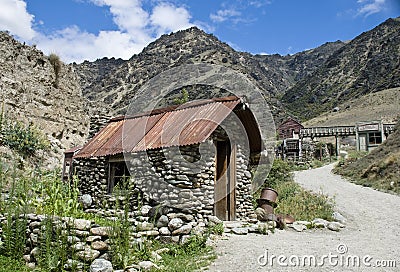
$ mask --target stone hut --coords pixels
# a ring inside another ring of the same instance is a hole
[[[69,157],[68,161],[77,177],[80,193],[91,195],[94,205],[100,208],[108,200],[118,198],[119,192],[128,192],[132,194],[131,204],[135,205],[136,201],[141,200],[152,206],[163,205],[201,218],[213,215],[222,220],[245,220],[254,216],[252,198],[252,179],[251,168],[263,149],[260,132],[255,118],[251,111],[241,98],[232,96],[228,97],[193,101],[180,105],[157,109],[149,112],[132,116],[115,117],[79,150],[74,150],[72,163]]]

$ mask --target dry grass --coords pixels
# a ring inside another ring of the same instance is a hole
[[[394,88],[366,95],[360,98],[348,101],[338,106],[340,110],[336,112],[327,112],[304,123],[305,127],[316,126],[326,126],[349,125],[355,125],[356,122],[374,120],[382,120],[386,123],[395,123],[400,115],[400,88]]]
[[[399,178],[400,174],[400,121],[396,126],[396,131],[388,137],[387,141],[372,151],[368,155],[361,157],[352,157],[347,160],[340,163],[338,167],[334,171],[350,178],[356,183],[366,186],[375,188],[380,190],[389,191],[400,194],[400,182]]]

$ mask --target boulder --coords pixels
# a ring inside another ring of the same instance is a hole
[[[329,221],[319,218],[314,219],[312,222],[311,222],[314,227],[319,228],[325,228],[327,226],[328,222]]]
[[[159,228],[163,227],[167,227],[169,222],[169,220],[167,216],[165,215],[161,215],[157,222],[156,226]]]
[[[145,270],[149,270],[153,268],[157,268],[157,267],[153,262],[149,261],[142,261],[137,264],[139,265],[141,269]]]
[[[91,247],[92,249],[102,251],[108,250],[109,248],[108,244],[102,241],[94,241],[93,243],[92,241]]]
[[[159,230],[160,235],[167,236],[171,235],[171,233],[169,229],[167,228],[169,227],[161,227]]]
[[[112,231],[111,227],[94,227],[96,228],[91,228],[90,230],[90,234],[96,236],[109,236],[112,232]]]
[[[152,207],[148,205],[145,205],[141,207],[140,211],[142,216],[148,216],[149,211],[153,208]]]
[[[241,235],[247,235],[248,233],[248,229],[246,228],[233,228],[232,231],[234,234]]]
[[[91,225],[91,221],[83,219],[74,219],[72,222],[71,226],[76,229],[79,230],[84,231],[89,230]]]
[[[224,222],[215,216],[211,215],[212,216],[208,216],[208,220],[210,224],[211,223],[212,226],[214,224],[215,225],[223,223]]]
[[[343,224],[345,224],[347,220],[346,219],[345,217],[338,212],[333,212],[332,215],[333,219],[337,222],[339,222]]]
[[[192,229],[191,225],[185,225],[181,226],[181,227],[177,229],[172,232],[172,235],[181,235],[188,234],[190,233]]]
[[[93,202],[92,197],[88,194],[83,194],[83,195],[79,197],[78,201],[82,204],[83,208],[85,209],[89,208],[92,204]]]
[[[86,250],[80,251],[75,255],[79,256],[77,257],[84,261],[92,261],[96,259],[100,254],[101,253],[97,250],[95,250],[88,248],[84,249]]]
[[[301,232],[307,229],[308,228],[304,225],[296,221],[295,220],[291,226],[293,229],[299,232]]]
[[[337,222],[330,222],[327,224],[327,228],[330,230],[335,231],[339,231],[342,225],[341,223]]]
[[[182,219],[178,218],[173,218],[173,220],[172,218],[168,224],[169,229],[172,231],[173,231],[179,228],[183,225],[183,223]]]
[[[113,267],[111,262],[107,260],[103,259],[95,259],[90,266],[89,272],[113,272]]]
[[[139,222],[137,226],[137,231],[147,231],[152,230],[154,229],[154,225],[153,223],[145,222]]]

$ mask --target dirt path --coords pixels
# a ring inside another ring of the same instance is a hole
[[[400,197],[376,191],[372,189],[359,186],[346,181],[340,177],[331,173],[333,165],[328,165],[321,168],[297,172],[295,174],[295,180],[305,188],[324,193],[335,197],[336,209],[347,218],[346,228],[338,232],[326,230],[309,230],[300,233],[292,230],[278,231],[274,234],[265,236],[254,234],[243,236],[232,236],[228,239],[219,241],[215,247],[219,256],[215,263],[210,266],[210,271],[400,271]],[[380,260],[395,260],[397,268],[387,268],[377,267],[386,264]],[[281,261],[285,266],[278,265],[277,257],[271,262],[272,257],[282,255],[287,258]],[[308,265],[314,256],[318,265]],[[338,252],[345,249],[343,254]],[[301,265],[294,265],[297,261]],[[268,257],[259,258],[262,255]],[[302,266],[305,261],[306,266]],[[268,258],[269,262],[265,264]]]

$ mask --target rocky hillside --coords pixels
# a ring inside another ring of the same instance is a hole
[[[311,74],[300,80],[290,89],[286,93],[283,98],[286,107],[293,113],[303,119],[309,119],[318,115],[327,110],[331,110],[340,103],[366,94],[400,86],[400,18],[389,19],[375,28],[367,32],[363,33],[334,52],[324,63],[324,64]]]
[[[308,76],[312,75],[317,69],[321,67],[332,54],[334,52],[340,49],[345,43],[340,41],[328,42],[314,49],[307,50],[293,55],[282,56],[278,54],[270,55],[255,55],[254,58],[259,61],[262,66],[271,67],[277,67],[281,73],[279,76],[286,79],[287,85],[280,89],[280,93],[284,93],[297,82]]]
[[[286,114],[278,98],[299,79],[320,66],[333,50],[342,47],[342,42],[328,43],[315,49],[291,56],[269,55],[260,55],[254,56],[248,53],[238,52],[212,35],[194,27],[189,29],[162,36],[157,40],[147,46],[140,54],[132,56],[130,60],[120,63],[119,60],[104,59],[93,62],[85,62],[81,64],[73,64],[76,70],[82,79],[81,85],[85,86],[83,91],[88,100],[102,103],[104,108],[109,106],[109,111],[113,114],[119,114],[123,113],[134,95],[146,81],[163,71],[183,64],[202,63],[217,64],[227,66],[248,76],[265,94],[270,103],[274,116],[278,119],[286,118]],[[196,97],[191,96],[189,87],[189,98],[201,98],[205,94],[196,87]],[[109,73],[100,75],[93,73],[103,64],[107,67],[102,70]]]
[[[354,125],[355,123],[367,120],[381,120],[385,123],[396,123],[396,120],[400,120],[400,87],[368,94],[358,98],[347,101],[338,105],[335,111],[329,111],[322,114],[303,123],[303,125],[307,127],[330,126],[339,126]]]
[[[105,78],[111,74],[112,74],[114,69],[125,62],[123,59],[107,58],[97,59],[97,60],[93,62],[85,61],[79,65],[75,63],[72,64],[80,80],[80,84],[82,89],[82,94],[90,96],[90,86],[93,85],[93,82],[101,82]]]
[[[398,122],[395,128],[395,132],[391,134],[385,142],[372,151],[367,155],[359,159],[350,159],[345,162],[339,167],[335,168],[335,172],[351,178],[357,183],[367,186],[371,186],[378,189],[387,190],[400,194],[400,184],[399,180],[400,172],[400,122]]]
[[[19,120],[28,125],[33,125],[40,129],[47,137],[51,144],[52,150],[47,163],[58,166],[64,150],[78,144],[82,144],[88,133],[89,120],[86,100],[82,95],[78,79],[71,65],[65,65],[57,58],[52,60],[34,47],[19,43],[12,37],[4,32],[0,32],[0,107],[4,108],[5,116],[10,120]]]
[[[194,27],[189,29],[166,35],[161,36],[158,40],[148,45],[140,54],[132,56],[129,60],[119,65],[114,61],[114,69],[110,68],[109,74],[102,77],[97,77],[93,78],[92,82],[84,91],[85,95],[92,101],[100,101],[105,105],[109,105],[112,113],[117,114],[123,113],[130,102],[130,100],[145,82],[154,76],[170,68],[184,64],[197,63],[204,62],[202,63],[218,64],[230,67],[247,75],[254,83],[268,94],[273,96],[281,94],[283,88],[288,84],[281,77],[276,75],[280,73],[278,68],[266,65],[262,65],[249,54],[237,52],[225,43],[219,41],[215,36],[206,33]],[[93,68],[85,62],[85,63],[74,66],[79,75],[83,75],[82,80],[84,85],[89,76],[85,75],[92,72]]]
[[[111,59],[105,59],[73,65],[81,79],[84,95],[101,108],[113,115],[124,113],[134,95],[146,81],[163,71],[183,64],[196,63],[205,63],[225,65],[246,75],[263,91],[270,104],[277,123],[291,113],[302,119],[309,119],[335,107],[344,101],[377,91],[400,86],[399,62],[400,46],[400,18],[388,20],[370,31],[364,33],[349,42],[328,42],[319,47],[292,55],[254,55],[234,50],[211,34],[206,33],[196,27],[162,36],[157,40],[150,44],[138,55],[134,55],[127,61]],[[284,105],[280,102],[283,96]]]

